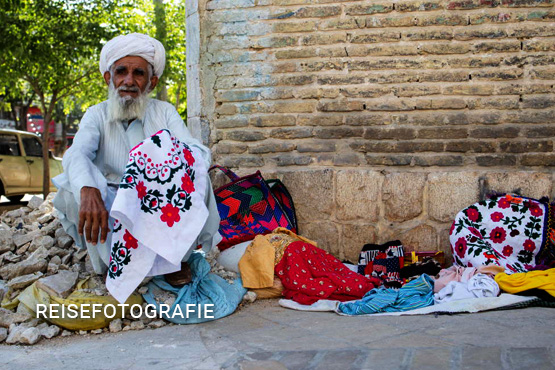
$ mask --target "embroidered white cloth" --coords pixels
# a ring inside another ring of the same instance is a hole
[[[125,302],[145,277],[165,274],[180,270],[182,258],[195,248],[194,242],[205,224],[209,213],[204,201],[208,177],[206,167],[200,153],[196,148],[190,147],[176,139],[169,130],[161,130],[132,149],[129,154],[129,160],[110,213],[116,221],[113,227],[112,245],[106,285],[112,296],[121,303]]]

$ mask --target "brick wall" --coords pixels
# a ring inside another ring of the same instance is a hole
[[[323,247],[343,258],[354,258],[363,243],[399,238],[416,249],[448,249],[447,231],[456,212],[490,190],[505,191],[519,190],[529,196],[553,195],[555,117],[555,0],[369,1],[313,0],[198,0],[188,2],[188,12],[198,11],[198,89],[189,91],[191,104],[199,104],[198,116],[189,121],[204,126],[204,136],[213,149],[215,161],[247,173],[256,169],[283,179],[297,201],[302,234],[319,240]],[[195,32],[188,27],[188,39]]]

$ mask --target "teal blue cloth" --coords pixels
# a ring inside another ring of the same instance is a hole
[[[422,274],[420,277],[406,284],[398,290],[383,288],[371,289],[362,299],[351,302],[339,304],[338,311],[348,315],[356,315],[371,314],[383,312],[401,312],[429,306],[434,304],[433,293],[434,282],[432,278],[426,274]]]
[[[169,310],[169,315],[165,314],[160,315],[165,319],[176,324],[194,324],[222,318],[234,312],[247,290],[243,287],[240,277],[231,284],[219,276],[209,273],[211,267],[202,254],[195,251],[187,261],[193,275],[192,282],[179,288],[173,286],[166,282],[163,276],[154,277],[147,285],[148,291],[142,296],[147,303],[155,305],[160,313],[160,306],[154,298],[154,293],[164,290],[176,294],[176,300]],[[205,317],[204,307],[208,304],[214,304],[210,307],[213,311],[208,314],[214,318]],[[190,307],[187,312],[187,305],[195,305]],[[198,305],[200,305],[200,318],[199,316]],[[180,311],[175,307],[179,305]],[[181,312],[183,317],[177,313]]]

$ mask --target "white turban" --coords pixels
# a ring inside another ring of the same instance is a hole
[[[100,72],[103,74],[110,69],[113,63],[122,58],[128,56],[140,56],[153,66],[155,76],[160,77],[164,71],[165,63],[165,50],[162,44],[157,40],[147,35],[136,33],[118,36],[107,42],[101,50],[100,59]]]

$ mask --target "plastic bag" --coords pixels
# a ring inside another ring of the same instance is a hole
[[[50,295],[39,287],[34,283],[19,294],[18,299],[30,310],[37,316],[37,304],[45,304],[48,308],[50,304],[55,304],[59,305],[57,315],[50,315],[48,310],[46,315],[39,316],[45,319],[51,323],[70,330],[92,330],[107,327],[112,320],[123,317],[128,310],[124,310],[112,296],[98,296],[94,294],[83,291],[83,289],[89,289],[89,278],[78,282],[75,290],[66,299]],[[91,318],[80,317],[72,318],[68,317],[68,307],[72,304],[76,306],[75,310],[81,312],[81,305],[89,305],[89,313],[85,314]],[[144,302],[142,298],[139,294],[132,294],[126,302],[130,306],[137,304],[140,305]],[[101,304],[99,308],[101,312],[96,312],[93,318],[91,311],[94,304]],[[62,317],[62,306],[66,306],[64,308],[66,317]],[[114,308],[110,307],[106,308],[107,305],[113,305]],[[108,317],[104,314],[111,316],[115,313],[114,317]],[[59,316],[59,318],[54,318],[50,316]]]

